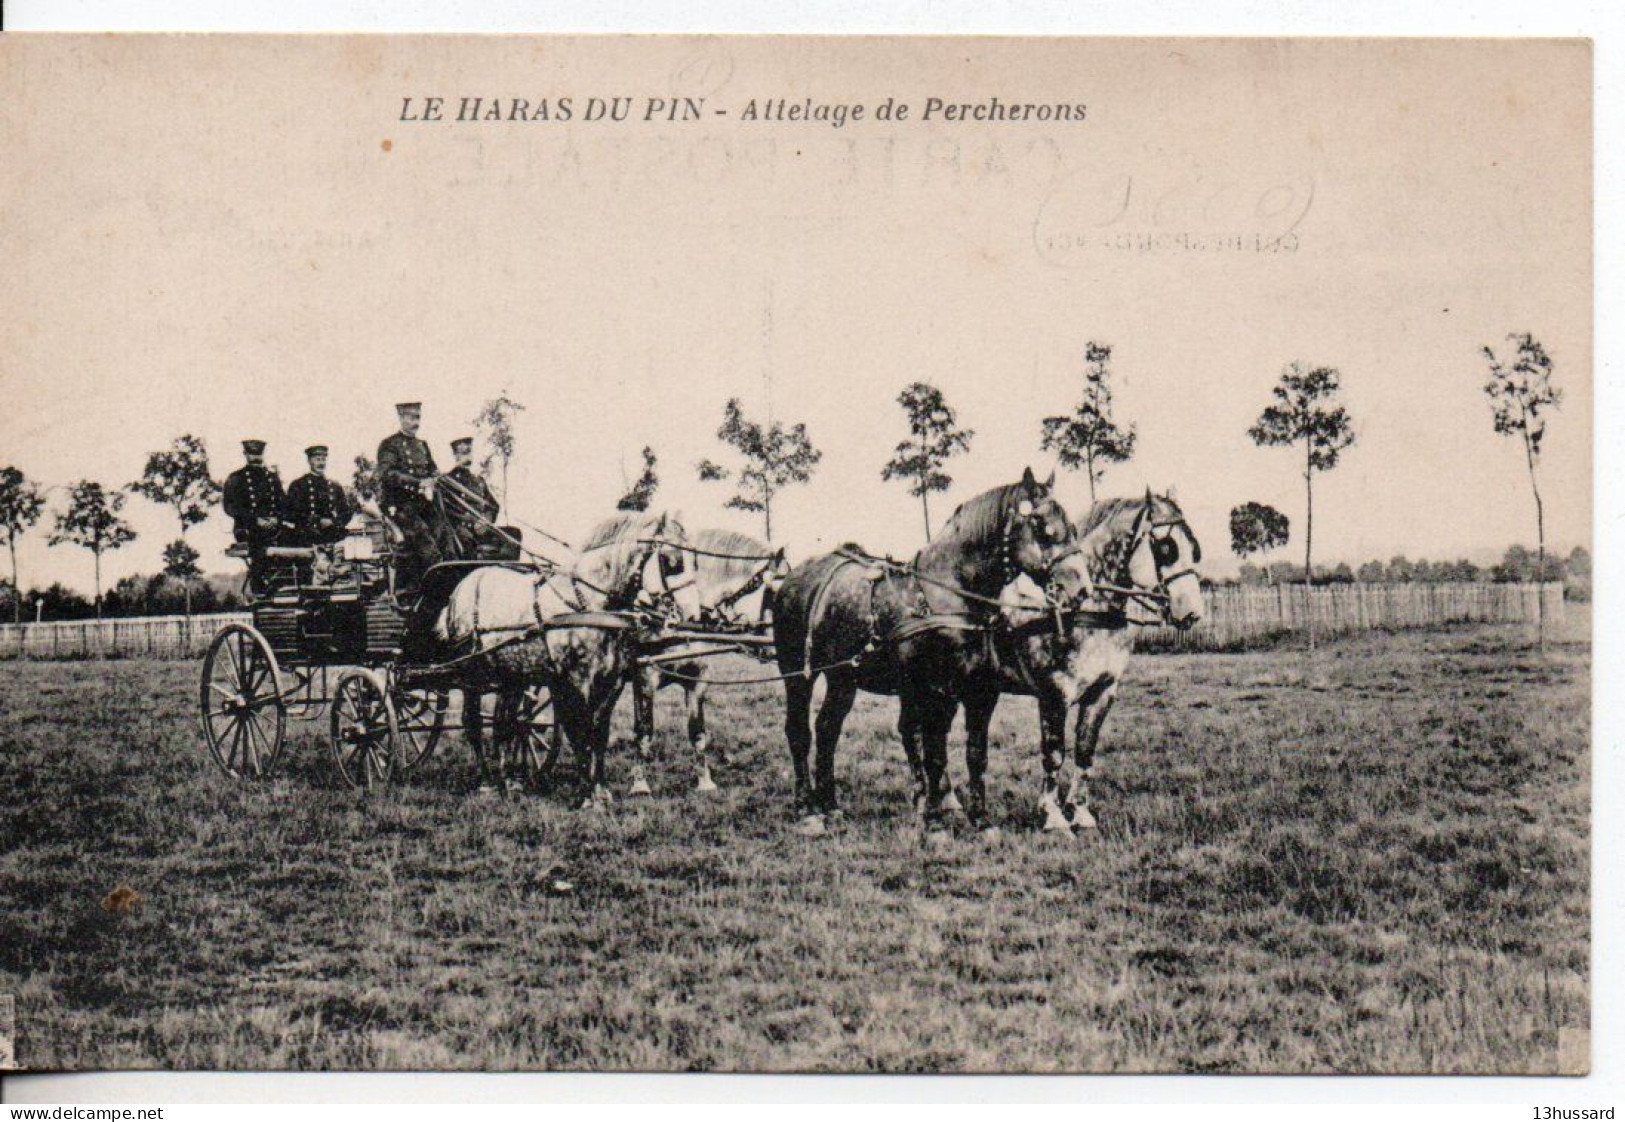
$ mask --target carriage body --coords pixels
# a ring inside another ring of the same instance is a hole
[[[330,751],[342,777],[351,787],[370,788],[410,770],[430,754],[443,733],[456,673],[405,653],[427,650],[430,644],[409,642],[416,617],[395,596],[391,545],[396,534],[382,517],[366,515],[344,541],[329,547],[269,547],[250,584],[252,624],[230,624],[217,633],[205,657],[199,701],[204,735],[216,764],[234,779],[263,780],[275,773],[286,743],[288,722],[328,719]],[[519,718],[525,732],[521,762],[539,779],[556,761],[558,754],[546,689],[529,694]],[[452,563],[437,579],[449,580],[465,574],[472,563]],[[229,551],[246,560],[246,551]]]

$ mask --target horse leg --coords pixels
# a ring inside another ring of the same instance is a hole
[[[484,736],[482,704],[483,693],[465,688],[462,692],[463,701],[462,716],[464,732],[472,748],[478,768],[478,790],[481,795],[492,793],[495,789],[492,783]]]
[[[1074,826],[1079,829],[1096,829],[1099,825],[1088,807],[1091,772],[1099,736],[1105,720],[1115,700],[1117,689],[1116,681],[1112,681],[1092,699],[1088,699],[1079,707],[1074,742],[1074,763],[1076,774],[1070,799]]]
[[[921,713],[921,734],[926,790],[924,823],[928,837],[947,835],[948,827],[944,803],[949,792],[947,780],[948,767],[947,743],[958,702],[951,698],[926,697],[917,700]]]
[[[710,740],[705,719],[705,699],[708,686],[702,682],[684,682],[688,736],[695,756],[696,770],[696,790],[702,793],[710,793],[718,790],[712,776],[707,756]]]
[[[965,698],[966,754],[967,781],[964,801],[965,813],[973,826],[988,834],[994,830],[988,818],[986,802],[985,777],[988,760],[988,743],[991,720],[999,700],[999,693],[994,690],[986,693],[975,693]]]
[[[637,666],[632,673],[633,695],[635,759],[633,770],[633,781],[629,791],[630,796],[650,796],[652,792],[647,776],[654,736],[654,700],[660,684],[658,668]]]
[[[1040,807],[1045,816],[1043,831],[1070,831],[1072,823],[1062,805],[1061,772],[1064,761],[1065,722],[1067,710],[1064,700],[1058,697],[1041,696],[1039,700],[1040,720],[1040,743],[1043,773]]]
[[[795,808],[802,817],[798,831],[809,836],[824,832],[824,823],[814,804],[809,767],[809,757],[812,745],[811,710],[814,680],[799,676],[785,678],[786,702],[785,730],[794,772],[795,794]]]
[[[826,674],[827,692],[816,721],[816,753],[814,802],[818,811],[831,817],[839,816],[834,771],[835,755],[844,722],[852,707],[857,693],[856,676],[850,668]]]
[[[497,791],[508,793],[516,784],[510,773],[510,766],[516,756],[523,732],[521,728],[520,713],[523,707],[523,691],[519,686],[499,691],[493,717],[492,752],[495,763],[495,780]]]
[[[914,783],[913,804],[915,815],[923,817],[926,807],[927,785],[920,744],[921,718],[918,705],[912,692],[906,692],[900,698],[899,715],[897,728],[904,750],[911,777]]]

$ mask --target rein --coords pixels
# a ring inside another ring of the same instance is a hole
[[[717,559],[766,562],[781,561],[784,557],[784,549],[765,554],[743,554],[715,551],[685,543],[676,542],[660,538],[639,538],[639,543],[669,548],[700,556],[705,556]]]

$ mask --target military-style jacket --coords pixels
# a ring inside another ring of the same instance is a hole
[[[484,478],[471,470],[459,466],[447,474],[462,490],[450,491],[447,509],[461,520],[469,520],[464,509],[470,508],[486,520],[494,520],[500,510],[500,506]]]
[[[282,484],[275,470],[262,464],[246,464],[229,475],[225,481],[223,491],[223,510],[234,522],[236,530],[263,533],[256,523],[260,518],[280,518],[285,498]]]
[[[307,472],[288,487],[283,510],[283,520],[292,526],[293,533],[312,542],[335,542],[343,539],[351,513],[350,504],[341,486],[333,480]],[[324,528],[321,524],[323,520],[331,520],[331,525]]]
[[[428,444],[421,439],[398,432],[388,437],[380,444],[376,460],[376,474],[379,482],[383,504],[386,509],[402,504],[415,505],[422,499],[417,487],[422,479],[437,475],[438,471]]]

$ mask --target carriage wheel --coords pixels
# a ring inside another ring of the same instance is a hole
[[[431,755],[444,730],[450,703],[450,692],[446,690],[411,689],[397,691],[394,696],[399,742],[397,765],[403,773],[412,769]]]
[[[395,710],[383,680],[375,671],[363,669],[345,671],[338,681],[331,704],[331,751],[342,777],[352,788],[365,789],[388,783],[395,769],[398,730]]]
[[[252,627],[235,623],[220,630],[212,641],[204,661],[200,692],[200,711],[204,733],[214,761],[230,777],[247,781],[265,780],[274,772],[284,746],[287,714],[275,655],[266,639]]]
[[[554,717],[550,695],[545,686],[531,686],[521,696],[514,719],[517,726],[517,735],[504,745],[509,765],[517,771],[528,785],[538,786],[546,782],[554,770],[561,753],[563,734]],[[502,727],[504,714],[498,713],[498,728]]]

